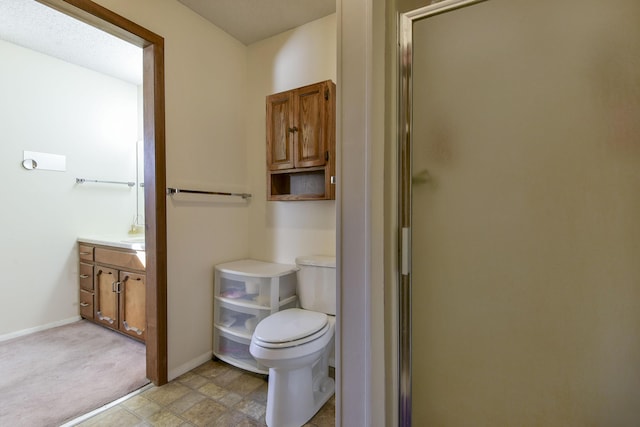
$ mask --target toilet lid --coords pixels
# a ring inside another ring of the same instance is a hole
[[[254,337],[264,343],[280,344],[298,340],[314,334],[325,327],[328,323],[327,314],[294,308],[281,311],[267,317],[258,324],[254,332]]]

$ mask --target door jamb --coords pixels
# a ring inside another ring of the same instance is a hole
[[[156,385],[162,385],[168,382],[167,346],[167,268],[166,197],[165,112],[164,58],[164,38],[90,0],[36,0],[41,3],[137,46],[143,49],[143,97],[144,123],[143,127],[144,151],[145,212],[155,212],[155,215],[147,215],[145,220],[146,258],[146,312],[147,328],[146,351],[146,376]]]

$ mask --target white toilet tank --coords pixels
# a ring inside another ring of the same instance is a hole
[[[333,256],[323,256],[316,255],[312,256],[302,256],[296,258],[296,264],[299,268],[297,275],[297,294],[300,302],[301,308],[308,310],[320,312],[332,315],[336,315],[336,258]]]

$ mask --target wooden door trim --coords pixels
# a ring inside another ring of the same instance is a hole
[[[146,287],[147,295],[146,308],[147,324],[146,357],[147,377],[156,385],[166,384],[168,380],[167,347],[167,281],[166,192],[165,117],[164,50],[164,38],[90,0],[37,0],[37,1],[133,44],[143,49],[144,156],[145,206],[145,213],[155,213],[155,215],[146,215]]]

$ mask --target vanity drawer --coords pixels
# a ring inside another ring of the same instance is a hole
[[[89,261],[93,261],[94,259],[94,247],[81,244],[79,244],[79,256],[80,260]]]
[[[94,295],[92,292],[88,292],[80,289],[80,313],[81,317],[89,319],[94,319]]]
[[[145,270],[145,252],[128,252],[102,248],[99,247],[95,249],[95,262],[98,263],[116,266],[125,269],[131,269],[141,271]]]
[[[94,288],[94,268],[92,264],[81,263],[79,265],[79,278],[80,288],[89,292],[93,292]]]

